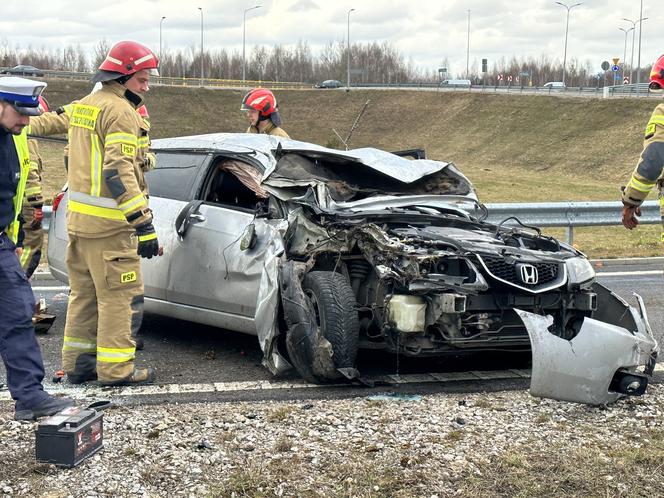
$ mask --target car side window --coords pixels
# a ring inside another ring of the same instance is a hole
[[[237,160],[221,158],[212,165],[203,198],[206,203],[217,204],[229,207],[242,209],[255,210],[257,205],[268,198],[267,192],[260,186],[261,176],[260,172],[250,165]]]
[[[198,172],[208,156],[204,153],[196,154],[179,152],[157,151],[157,167],[146,174],[146,179],[149,189],[150,195],[184,201],[190,201],[193,197],[192,191]]]

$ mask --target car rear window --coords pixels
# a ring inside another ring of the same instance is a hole
[[[188,201],[193,198],[193,186],[200,168],[209,156],[203,153],[199,154],[178,152],[156,151],[157,165],[155,169],[146,174],[146,178],[150,194],[152,196]]]

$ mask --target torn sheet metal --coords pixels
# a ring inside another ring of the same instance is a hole
[[[377,210],[412,206],[433,207],[453,211],[462,216],[467,217],[469,213],[476,217],[479,213],[477,197],[475,193],[472,192],[466,196],[461,196],[451,195],[447,196],[435,195],[377,195],[355,201],[337,202],[330,198],[326,202],[328,210],[341,211],[361,212],[369,210]]]
[[[578,334],[571,340],[565,340],[550,333],[548,329],[553,323],[552,316],[543,316],[515,309],[525,325],[531,340],[532,350],[532,371],[530,392],[533,396],[596,405],[612,403],[624,395],[609,391],[609,387],[616,372],[620,369],[634,371],[637,367],[648,364],[652,353],[657,347],[656,341],[646,333],[639,331],[632,332],[622,327],[589,318],[585,318]],[[630,307],[630,313],[635,314],[635,310]]]
[[[437,172],[445,168],[450,163],[425,159],[410,160],[388,152],[373,148],[362,148],[345,151],[330,149],[312,144],[294,141],[282,142],[282,151],[295,152],[313,158],[318,157],[347,162],[349,167],[354,163],[360,163],[372,169],[406,184],[414,182],[419,179]]]
[[[293,368],[290,364],[278,351],[276,345],[276,338],[279,334],[278,323],[279,295],[279,277],[280,265],[284,252],[283,237],[288,225],[286,221],[282,220],[273,225],[265,224],[266,232],[260,235],[266,237],[269,242],[263,257],[263,267],[258,292],[255,317],[255,321],[259,343],[264,355],[262,364],[273,374],[277,375],[285,372]]]
[[[289,213],[288,221],[289,227],[287,237],[287,249],[290,254],[306,255],[314,252],[323,252],[328,251],[337,252],[350,250],[350,240],[346,240],[339,234],[336,238],[324,228],[308,219],[303,213],[301,208],[298,208]]]

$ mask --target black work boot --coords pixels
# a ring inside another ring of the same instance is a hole
[[[49,396],[35,406],[28,409],[18,410],[15,412],[14,419],[18,421],[30,421],[35,420],[41,417],[50,416],[70,406],[74,406],[74,402],[72,399],[65,397],[57,397]]]
[[[146,385],[154,383],[156,376],[155,368],[150,367],[140,369],[136,369],[127,377],[123,379],[115,381],[100,381],[100,384],[106,386],[123,386]]]
[[[93,381],[97,380],[96,363],[96,355],[91,353],[83,353],[78,356],[76,360],[74,371],[70,372],[66,372],[67,376],[68,382],[72,384],[81,384],[89,381]]]

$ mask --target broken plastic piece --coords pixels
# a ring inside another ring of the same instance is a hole
[[[535,314],[516,309],[523,321],[530,337],[532,346],[532,369],[530,393],[534,396],[595,405],[612,403],[627,394],[636,395],[645,391],[642,381],[643,376],[635,369],[648,363],[652,353],[657,347],[657,343],[646,331],[646,327],[641,327],[633,332],[619,326],[585,317],[577,336],[570,340],[562,339],[548,331],[554,318]],[[618,371],[635,377],[619,390],[615,386],[620,387],[620,380],[613,384],[617,391],[611,390],[612,382]],[[638,380],[640,385],[630,391],[630,383]],[[635,310],[628,308],[635,314]]]

